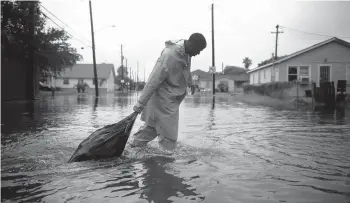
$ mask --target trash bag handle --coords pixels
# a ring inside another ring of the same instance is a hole
[[[133,125],[135,121],[137,116],[138,116],[139,113],[137,112],[133,112],[131,115],[131,119],[129,120],[133,120],[132,125]],[[124,133],[126,133],[128,128],[130,127],[128,126],[132,123],[129,122],[126,127]]]

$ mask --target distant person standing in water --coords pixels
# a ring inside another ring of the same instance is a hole
[[[145,86],[138,100],[133,109],[137,112],[141,113],[141,120],[146,123],[134,134],[134,139],[131,145],[134,147],[138,147],[143,146],[158,136],[160,148],[171,150],[175,149],[178,136],[179,107],[187,93],[187,87],[192,87],[191,69],[191,57],[198,55],[203,50],[206,48],[206,39],[201,33],[193,33],[188,40],[166,41],[165,46],[153,69]]]

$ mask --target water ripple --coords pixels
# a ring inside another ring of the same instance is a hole
[[[68,160],[80,142],[95,130],[111,123],[116,122],[129,115],[138,95],[109,95],[100,98],[96,106],[91,95],[71,95],[59,96],[55,99],[47,98],[37,102],[26,104],[8,104],[3,113],[8,119],[4,120],[1,137],[2,178],[1,183],[2,201],[15,202],[135,202],[288,202],[343,202],[350,197],[350,109],[319,110],[288,110],[241,103],[228,96],[217,96],[217,102],[213,108],[211,97],[195,95],[186,98],[180,109],[179,146],[173,153],[167,154],[158,148],[157,140],[152,141],[146,148],[131,148],[128,144],[122,157],[68,164]],[[138,119],[135,123],[133,133],[141,126],[142,122]]]

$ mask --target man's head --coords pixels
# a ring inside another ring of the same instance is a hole
[[[199,54],[200,52],[206,48],[206,40],[204,36],[202,34],[198,33],[193,33],[186,42],[185,45],[185,52],[191,56],[195,56]]]

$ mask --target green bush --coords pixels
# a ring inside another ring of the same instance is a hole
[[[294,83],[292,82],[269,82],[271,83],[257,84],[258,85],[245,84],[243,85],[243,89],[244,93],[251,93],[253,92],[257,94],[262,95],[270,96],[272,92],[281,91],[292,87]]]

